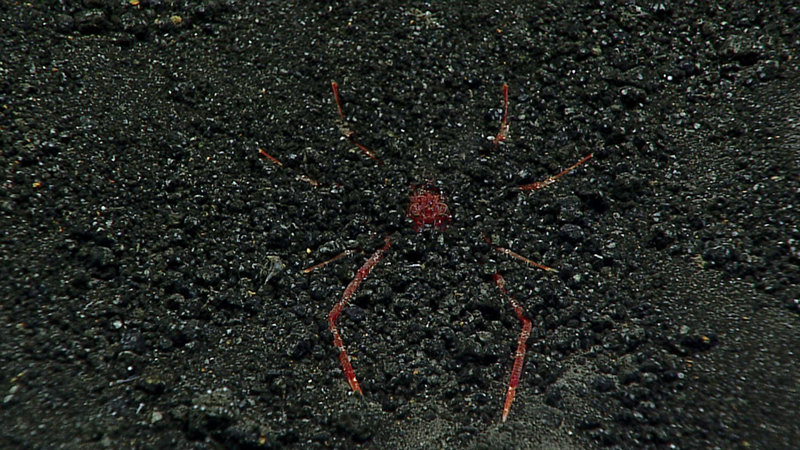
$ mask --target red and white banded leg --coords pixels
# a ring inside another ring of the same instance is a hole
[[[508,85],[504,84],[502,88],[503,95],[504,101],[504,112],[499,131],[494,140],[494,149],[496,149],[499,143],[503,141],[508,138],[509,134],[509,124],[507,120],[508,112]]]
[[[339,126],[340,131],[345,138],[358,148],[367,156],[380,165],[384,164],[383,163],[372,150],[358,142],[356,138],[356,133],[349,128],[349,125],[345,119],[344,111],[341,105],[341,101],[337,82],[332,81],[331,85],[338,112],[340,117]]]
[[[531,320],[524,315],[524,310],[521,304],[506,292],[504,278],[498,273],[492,276],[496,284],[502,293],[508,298],[515,313],[523,325],[518,342],[515,358],[504,404],[502,416],[502,421],[505,422],[507,418],[512,404],[515,397],[516,390],[520,380],[526,351],[526,342],[531,333],[532,325]]]
[[[588,161],[595,155],[592,153],[584,157],[576,163],[557,174],[558,175],[551,176],[542,181],[522,185],[518,187],[519,190],[524,191],[538,190],[546,187],[558,181],[562,177]]]
[[[348,356],[336,324],[336,320],[362,282],[391,246],[391,238],[387,235],[384,246],[375,251],[365,263],[358,270],[355,276],[345,289],[341,298],[334,306],[331,310],[328,317],[329,328],[333,335],[333,341],[334,345],[339,351],[339,359],[348,382],[353,391],[358,393],[363,394]]]

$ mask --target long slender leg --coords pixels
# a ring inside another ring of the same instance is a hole
[[[263,149],[259,148],[259,154],[270,161],[274,164],[281,168],[284,168],[284,164],[279,160],[268,153]],[[321,186],[318,181],[311,178],[304,174],[298,174],[297,177],[300,180],[310,184],[315,187]]]
[[[340,95],[339,96],[338,84],[336,81],[332,81],[331,84],[336,104],[340,117],[341,123],[346,123],[343,110],[341,106]]]
[[[357,147],[367,156],[382,166],[382,162],[372,150],[361,144],[356,139],[356,133],[350,129],[348,124],[345,119],[344,112],[341,103],[338,86],[338,82],[332,81],[331,84],[336,104],[340,117],[339,127],[341,132],[353,145]]]
[[[527,264],[542,270],[553,272],[557,271],[552,268],[533,261],[532,260],[513,251],[507,248],[499,246],[494,244],[489,237],[483,235],[484,241],[495,249],[499,253],[507,255],[524,262]]]
[[[309,273],[315,270],[323,267],[327,265],[344,257],[349,256],[357,252],[357,250],[348,249],[327,260],[313,265],[307,268],[302,270],[302,273]]]
[[[574,170],[581,165],[585,163],[594,156],[592,152],[573,165],[554,176],[549,177],[542,181],[523,185],[518,187],[521,191],[537,190],[548,186],[554,183],[563,176]],[[508,85],[504,84],[502,88],[504,104],[504,112],[499,131],[494,140],[494,148],[496,149],[499,143],[507,139],[509,135],[508,110]]]
[[[589,160],[594,156],[593,153],[591,153],[580,160],[576,163],[556,175],[549,177],[542,181],[528,184],[522,185],[518,187],[519,190],[524,191],[537,190],[548,186],[556,182],[562,177],[575,169]]]
[[[259,152],[261,155],[280,167],[284,167],[283,163],[276,158],[269,154],[263,149],[259,148]]]
[[[339,349],[339,359],[348,382],[353,391],[358,393],[363,394],[356,377],[339,332],[335,322],[339,315],[362,282],[391,246],[391,239],[388,235],[385,239],[385,245],[374,252],[370,258],[358,269],[355,276],[345,289],[341,298],[334,306],[331,310],[328,317],[329,328],[333,335],[333,345]]]
[[[508,85],[504,84],[502,88],[504,101],[504,112],[499,131],[494,140],[494,149],[496,149],[499,143],[503,141],[508,138],[509,132],[509,125],[507,120],[508,110]]]
[[[502,421],[505,423],[515,396],[516,390],[520,380],[526,351],[526,342],[531,333],[532,325],[531,320],[524,315],[524,310],[521,304],[506,292],[504,279],[501,274],[496,273],[493,278],[500,291],[508,298],[516,315],[523,324],[519,339],[514,362],[503,408]]]

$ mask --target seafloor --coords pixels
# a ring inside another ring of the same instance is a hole
[[[187,0],[0,1],[0,448],[262,448],[292,447],[463,448],[791,448],[800,442],[798,353],[800,349],[800,71],[800,8],[793,2],[562,1],[502,2],[319,2]],[[350,392],[327,326],[328,313],[365,259],[391,234],[393,243],[337,321],[364,391],[363,398]],[[499,419],[521,323],[491,280],[500,271],[534,325],[518,395],[505,424]],[[446,230],[415,233],[405,215],[410,187],[426,182],[440,188],[454,217]],[[329,83],[338,80],[349,125],[384,164],[376,164],[341,136]],[[596,157],[545,190],[522,193],[514,187],[551,176],[591,152]],[[510,138],[495,148],[490,141],[500,126],[503,83],[509,83]],[[482,237],[556,269],[549,274],[493,250]],[[307,274],[301,270],[348,249],[356,253]]]

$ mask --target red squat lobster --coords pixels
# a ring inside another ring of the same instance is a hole
[[[346,378],[352,390],[357,393],[363,394],[336,324],[337,319],[357,289],[390,248],[392,243],[391,236],[387,236],[382,247],[376,250],[357,271],[354,277],[345,289],[340,300],[332,308],[328,316],[328,324],[333,337],[333,344],[339,351],[339,358]],[[407,216],[413,221],[413,229],[418,232],[428,229],[443,230],[451,219],[448,207],[441,192],[431,184],[427,184],[420,186],[413,186],[406,211]],[[507,293],[503,276],[497,272],[492,278],[503,295],[507,297],[515,313],[522,325],[502,413],[502,421],[506,421],[520,380],[526,351],[526,342],[531,333],[532,325],[531,321],[525,314],[522,305]],[[369,158],[379,164],[383,164],[374,152],[357,141],[355,132],[351,130],[346,122],[340,99],[338,84],[334,80],[331,84],[340,119],[339,128],[345,138]],[[593,157],[592,153],[561,172],[542,181],[519,186],[518,190],[525,191],[537,190],[549,186]],[[509,137],[508,110],[508,85],[504,84],[502,88],[504,105],[503,115],[499,131],[494,140],[494,147]],[[536,268],[548,271],[554,271],[554,269],[535,262],[509,249],[492,244],[488,237],[482,238],[496,251],[522,261]],[[305,269],[303,273],[308,273],[333,261],[352,254],[354,250],[347,250],[333,258]],[[261,149],[261,154],[277,164],[282,164]]]

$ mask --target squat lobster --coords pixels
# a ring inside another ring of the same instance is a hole
[[[349,385],[354,392],[363,394],[336,324],[336,320],[358,288],[372,270],[389,250],[392,244],[391,236],[387,236],[382,247],[376,250],[357,271],[354,277],[346,287],[339,301],[333,306],[328,316],[328,325],[333,337],[333,344],[339,351],[339,359]],[[428,229],[443,231],[451,219],[450,211],[441,192],[430,181],[420,186],[412,186],[406,214],[413,222],[413,228],[417,233]],[[503,295],[508,298],[515,314],[522,324],[522,329],[519,337],[513,365],[502,412],[502,421],[506,422],[521,377],[526,349],[526,342],[531,333],[532,322],[525,314],[522,304],[508,294],[503,276],[497,272],[492,279]],[[348,127],[341,104],[338,85],[334,80],[331,85],[339,116],[339,128],[344,137],[368,157],[379,164],[383,164],[375,152],[358,142],[355,133]],[[594,157],[590,154],[563,171],[540,182],[518,186],[521,191],[537,190],[548,186]],[[509,137],[508,112],[508,84],[502,86],[504,109],[499,131],[494,140],[494,147]],[[535,262],[509,249],[495,245],[484,235],[483,240],[496,251],[524,262],[541,270],[554,271],[554,269]],[[351,249],[328,260],[305,269],[305,274],[342,257],[354,253]],[[274,158],[264,155],[275,162]]]
[[[410,195],[410,201],[406,211],[407,216],[414,222],[413,229],[417,232],[422,231],[425,227],[432,226],[437,229],[443,230],[451,218],[448,207],[444,201],[444,198],[438,189],[429,183],[418,187],[412,186],[412,192]]]

